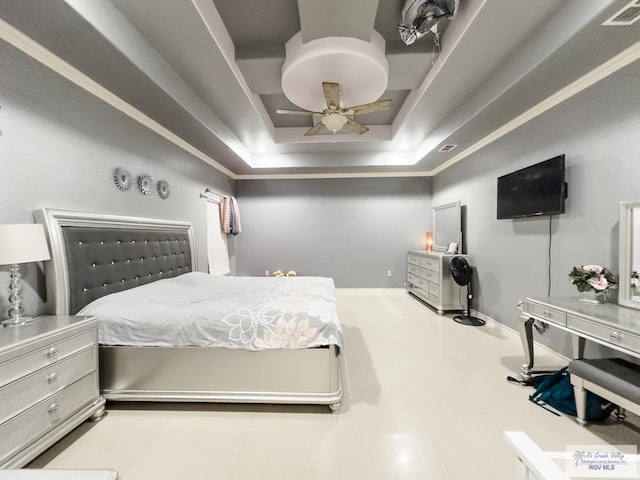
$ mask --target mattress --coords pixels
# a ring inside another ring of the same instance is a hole
[[[333,279],[320,277],[220,277],[198,272],[192,272],[101,297],[81,309],[77,314],[95,316],[99,324],[99,342],[103,345],[178,347],[217,347],[255,351],[271,349],[300,349],[334,345],[343,348],[341,328],[338,319]]]

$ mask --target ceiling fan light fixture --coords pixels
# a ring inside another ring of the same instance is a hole
[[[331,113],[322,117],[321,121],[327,129],[335,133],[343,128],[347,122],[348,118],[338,113]]]

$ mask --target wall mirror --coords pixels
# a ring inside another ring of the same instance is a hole
[[[441,252],[446,252],[451,242],[458,242],[458,253],[461,249],[461,232],[462,228],[461,223],[462,222],[460,201],[455,202],[433,207],[433,213],[434,241],[433,250]]]
[[[620,240],[619,293],[619,304],[631,308],[640,309],[640,289],[632,278],[635,272],[640,272],[640,200],[635,201],[620,202]]]

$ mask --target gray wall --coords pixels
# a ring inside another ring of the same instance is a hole
[[[549,217],[514,220],[496,220],[496,180],[499,176],[562,153],[566,154],[566,169],[568,192],[565,214],[554,216],[552,225],[551,296],[576,296],[577,292],[568,279],[568,273],[573,265],[600,264],[618,272],[619,201],[640,199],[640,112],[638,102],[638,79],[640,75],[640,61],[585,91],[445,171],[434,179],[434,204],[460,199],[467,207],[467,248],[476,268],[479,282],[475,308],[515,329],[519,325],[516,301],[527,296],[545,296],[547,292],[547,258]],[[569,338],[550,328],[541,340],[565,354],[569,352]]]
[[[0,133],[0,172],[2,183],[0,191],[0,223],[33,223],[33,209],[48,207],[93,212],[185,220],[193,222],[197,244],[199,269],[206,270],[206,234],[205,201],[198,198],[200,193],[207,185],[221,192],[233,192],[233,182],[226,177],[85,92],[4,43],[0,43]],[[124,167],[134,175],[147,173],[155,180],[165,179],[170,185],[170,197],[164,201],[156,194],[145,196],[134,188],[127,192],[120,192],[113,183],[112,170],[116,167]],[[43,276],[37,264],[27,264],[23,266],[25,276],[25,303],[28,315],[45,311]],[[4,317],[7,303],[8,267],[0,265],[0,317]]]
[[[242,212],[243,231],[237,240],[237,272],[241,275],[264,275],[266,270],[294,270],[301,274],[333,277],[338,287],[402,287],[406,279],[406,253],[408,249],[424,249],[425,232],[432,228],[431,178],[376,178],[370,179],[264,180],[236,181],[236,193]],[[387,276],[387,270],[392,270],[391,280]]]

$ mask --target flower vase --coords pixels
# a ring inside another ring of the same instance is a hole
[[[580,292],[579,300],[587,303],[596,304],[600,304],[604,303],[605,298],[604,297],[604,293],[592,291]]]

